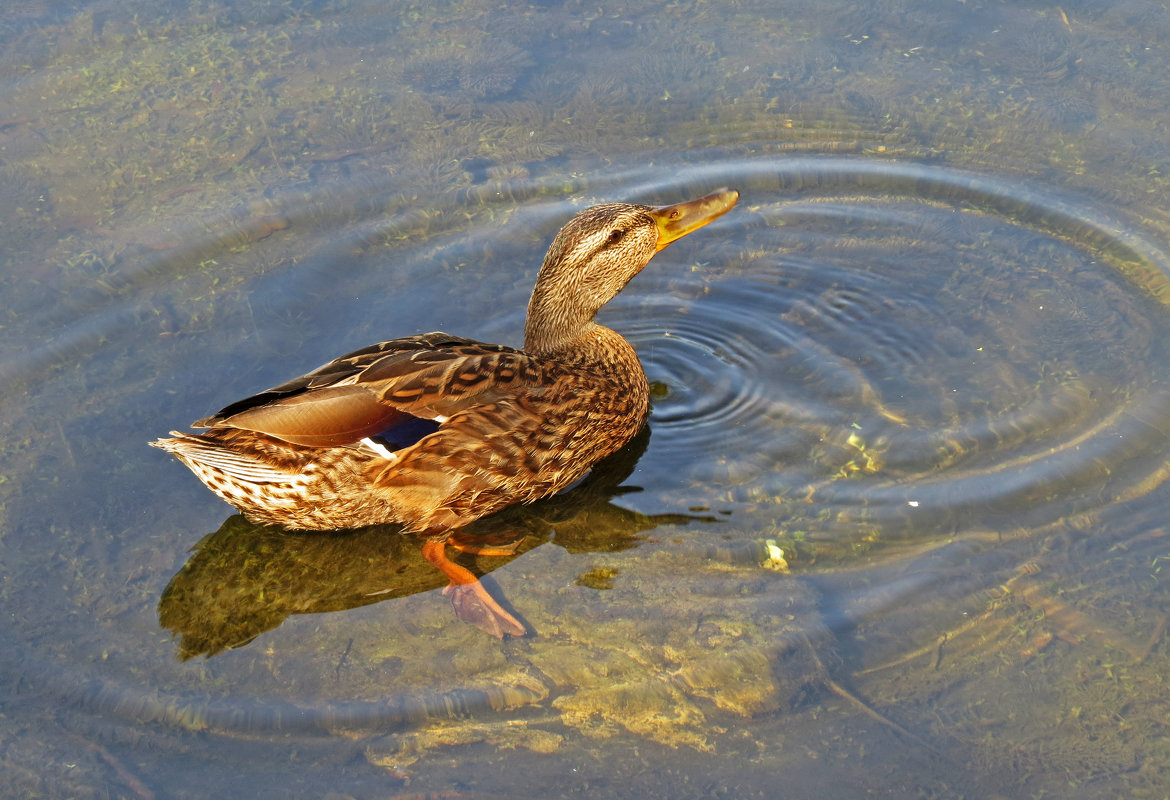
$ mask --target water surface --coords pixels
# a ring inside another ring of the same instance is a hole
[[[18,4],[0,28],[0,119],[3,460],[1,464],[0,785],[13,796],[393,795],[453,792],[474,797],[851,796],[859,782],[882,796],[1159,796],[1165,793],[1166,541],[1168,286],[1166,9],[1160,4],[812,3],[622,6],[338,3]],[[485,520],[466,536],[517,545],[514,557],[468,559],[533,632],[501,643],[458,621],[414,541],[386,528],[322,536],[289,535],[248,525],[146,440],[378,339],[435,330],[519,345],[526,300],[548,241],[576,210],[600,201],[678,202],[726,184],[742,192],[735,211],[660,254],[602,315],[636,345],[655,390],[650,430],[563,496]]]

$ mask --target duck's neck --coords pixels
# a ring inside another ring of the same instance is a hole
[[[577,304],[566,302],[560,292],[544,291],[539,279],[529,303],[526,320],[524,350],[532,354],[547,357],[555,357],[573,349],[578,342],[588,339],[592,329],[598,327],[593,320],[593,311]]]
[[[645,380],[640,362],[631,344],[616,331],[596,323],[590,318],[583,320],[571,320],[567,317],[543,317],[538,303],[530,304],[524,347],[525,352],[547,359],[584,368],[595,369],[606,375],[628,374],[629,378]]]

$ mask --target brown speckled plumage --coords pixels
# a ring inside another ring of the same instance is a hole
[[[505,506],[551,495],[582,477],[594,463],[627,443],[646,421],[649,393],[647,380],[632,346],[619,334],[594,322],[594,317],[662,247],[725,213],[737,201],[737,192],[721,190],[697,200],[660,208],[618,203],[586,208],[564,227],[550,246],[530,301],[523,350],[436,333],[391,340],[343,356],[306,375],[236,403],[194,424],[202,433],[178,433],[151,443],[174,454],[213,491],[254,521],[299,529],[326,530],[399,522],[408,530],[435,538]],[[392,452],[369,438],[403,423],[434,420],[435,430]]]
[[[329,384],[341,380],[410,415],[448,417],[438,430],[398,453],[394,461],[359,443],[320,448],[287,442],[261,432],[221,426],[231,413],[199,421],[210,430],[200,434],[179,434],[164,443],[217,494],[254,521],[301,529],[335,529],[398,521],[414,532],[433,534],[461,526],[512,503],[530,501],[551,494],[581,478],[594,462],[625,444],[640,429],[648,410],[648,387],[639,362],[625,341],[610,332],[598,336],[626,346],[608,348],[605,370],[535,358],[523,352],[435,333],[386,342],[327,365]],[[314,385],[316,372],[259,396],[269,403]],[[264,464],[265,473],[247,480],[254,464]]]

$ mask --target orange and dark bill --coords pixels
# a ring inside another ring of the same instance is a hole
[[[673,205],[655,208],[650,213],[655,220],[658,228],[658,239],[657,250],[660,251],[672,242],[702,227],[725,213],[735,205],[740,194],[736,191],[724,188],[697,199]]]

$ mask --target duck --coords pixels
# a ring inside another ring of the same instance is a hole
[[[554,495],[583,478],[597,462],[628,444],[646,423],[650,405],[649,383],[634,347],[619,333],[598,323],[594,317],[666,246],[722,216],[738,202],[738,191],[724,188],[689,201],[658,207],[622,202],[592,206],[575,215],[555,236],[542,263],[527,309],[523,346],[518,348],[433,332],[380,342],[342,356],[299,377],[236,402],[192,424],[199,432],[174,431],[150,444],[173,455],[213,492],[253,522],[298,531],[333,531],[393,523],[422,539],[422,555],[450,580],[447,590],[458,617],[498,637],[524,635],[528,629],[488,593],[474,573],[446,557],[452,532],[505,507]],[[458,549],[484,555],[504,555],[464,541]]]

